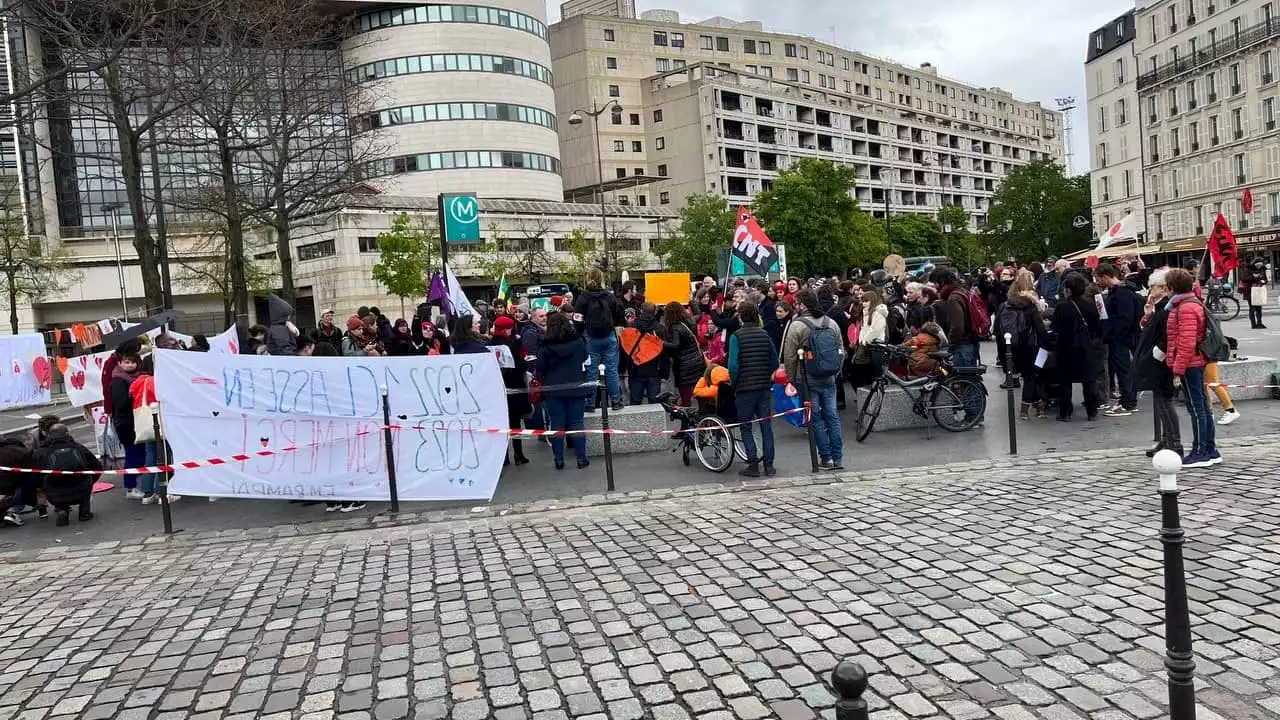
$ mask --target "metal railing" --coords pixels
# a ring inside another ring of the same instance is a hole
[[[1280,34],[1280,20],[1270,19],[1245,29],[1230,37],[1219,40],[1208,48],[1197,51],[1192,55],[1169,62],[1153,70],[1139,75],[1136,81],[1137,89],[1141,91],[1151,86],[1167,81],[1237,52],[1267,40]]]

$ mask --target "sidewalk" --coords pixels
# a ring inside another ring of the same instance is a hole
[[[553,510],[547,505],[355,532],[292,537],[288,528],[221,543],[195,538],[155,546],[117,545],[48,554],[39,563],[0,568],[0,617],[6,629],[0,651],[0,715],[130,719],[152,717],[552,719],[569,717],[815,720],[835,703],[826,679],[837,661],[853,657],[872,674],[867,698],[878,720],[917,718],[1032,720],[1127,720],[1165,716],[1159,502],[1154,474],[1144,459],[1074,455],[800,479],[754,482],[738,493],[712,489],[661,491]],[[1183,504],[1200,720],[1247,720],[1280,714],[1280,545],[1280,485],[1276,438],[1231,445],[1240,469],[1184,474]]]
[[[82,409],[68,405],[65,396],[53,396],[53,401],[50,405],[22,408],[0,411],[0,436],[25,433],[34,428],[39,416],[46,414],[53,414],[63,418],[67,422],[78,422],[84,418]]]

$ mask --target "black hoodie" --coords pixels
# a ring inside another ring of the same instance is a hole
[[[1105,297],[1105,305],[1108,317],[1103,323],[1103,339],[1108,344],[1118,344],[1131,348],[1136,347],[1141,333],[1141,322],[1144,312],[1145,301],[1138,293],[1138,287],[1131,280],[1124,280],[1109,290]]]

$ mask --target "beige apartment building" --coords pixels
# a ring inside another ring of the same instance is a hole
[[[1142,158],[1143,125],[1138,111],[1139,101],[1136,83],[1138,72],[1135,36],[1135,11],[1129,11],[1090,34],[1085,68],[1090,152],[1090,170],[1093,228],[1096,235],[1102,235],[1114,223],[1133,213],[1136,233],[1145,233],[1145,225]]]
[[[569,0],[560,5],[560,14],[562,19],[580,15],[600,15],[632,18],[636,18],[635,0]]]
[[[777,171],[768,169],[776,156],[779,170],[798,157],[816,156],[858,166],[868,183],[857,191],[880,214],[887,189],[893,211],[931,212],[958,201],[973,213],[975,226],[984,222],[994,188],[1008,168],[1042,157],[1063,161],[1062,114],[1022,100],[999,88],[981,88],[945,78],[933,66],[910,67],[805,37],[768,32],[757,22],[738,23],[721,17],[685,24],[674,11],[653,10],[636,19],[595,16],[568,17],[549,29],[557,108],[562,116],[618,103],[600,115],[598,147],[593,122],[560,123],[560,152],[566,197],[585,200],[599,189],[597,150],[602,157],[604,189],[617,204],[680,206],[691,192],[715,192],[743,201],[767,186]],[[757,107],[777,108],[777,118],[757,113]],[[820,114],[834,124],[829,128],[818,126]],[[685,123],[679,133],[667,131],[676,122]],[[699,131],[695,132],[690,121],[696,111]]]
[[[1248,252],[1272,252],[1280,233],[1280,130],[1277,126],[1277,103],[1280,99],[1280,42],[1280,18],[1276,18],[1276,0],[1164,0],[1140,6],[1136,15],[1136,51],[1140,71],[1136,79],[1143,130],[1147,237],[1164,243],[1162,251],[1201,248],[1218,210],[1224,213]],[[1253,211],[1245,212],[1245,190],[1253,196]]]

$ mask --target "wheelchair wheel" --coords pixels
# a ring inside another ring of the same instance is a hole
[[[735,443],[730,431],[718,417],[708,416],[697,420],[694,431],[694,440],[695,450],[700,461],[709,470],[719,473],[725,472],[733,464],[735,453]]]
[[[743,462],[747,462],[749,460],[744,442],[742,438],[742,427],[730,429],[730,433],[734,440],[734,449],[736,457]]]

